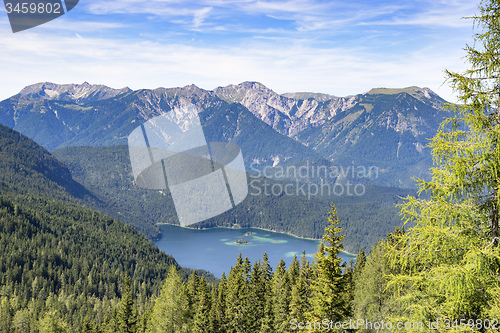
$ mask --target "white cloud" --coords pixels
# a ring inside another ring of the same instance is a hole
[[[40,81],[53,81],[57,83],[80,82],[86,81],[105,84],[115,87],[129,86],[134,89],[179,86],[193,83],[209,90],[217,86],[249,80],[259,81],[280,93],[291,91],[310,91],[323,92],[341,96],[360,93],[379,86],[398,87],[416,85],[427,86],[436,91],[443,80],[443,70],[457,64],[456,59],[460,58],[460,50],[447,50],[450,54],[434,56],[426,50],[392,57],[384,62],[361,49],[350,49],[341,47],[324,49],[310,48],[307,41],[292,44],[261,41],[255,41],[242,45],[212,48],[177,44],[164,45],[156,42],[121,40],[110,40],[80,36],[62,38],[52,35],[26,34],[9,36],[0,40],[2,76],[10,79],[0,82],[1,100],[16,93],[25,86]],[[445,90],[444,97],[448,94]]]
[[[441,86],[444,68],[463,70],[461,48],[471,39],[471,22],[458,19],[474,12],[473,4],[462,1],[447,2],[423,1],[380,2],[369,6],[343,1],[324,2],[297,0],[266,1],[258,0],[201,0],[196,2],[176,0],[125,0],[115,1],[89,0],[79,4],[79,10],[32,30],[17,34],[8,33],[0,34],[0,47],[1,75],[4,80],[0,81],[0,98],[6,98],[16,93],[25,86],[40,81],[52,81],[62,83],[86,81],[105,84],[115,87],[147,88],[181,86],[193,83],[207,89],[248,80],[260,81],[278,92],[297,91],[323,92],[341,96],[360,93],[375,87],[427,86],[446,98],[451,99],[451,90]],[[272,17],[281,22],[265,23],[264,17]],[[168,21],[168,27],[163,29],[163,21]],[[176,23],[180,29],[169,30]],[[0,22],[0,29],[9,27]]]
[[[204,20],[208,17],[209,13],[212,11],[213,7],[206,7],[199,10],[194,11],[193,26],[194,28],[198,28],[204,24]]]

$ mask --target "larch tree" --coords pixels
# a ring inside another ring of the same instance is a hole
[[[151,315],[148,333],[172,333],[181,331],[184,327],[188,310],[188,301],[185,293],[183,284],[181,279],[177,272],[176,268],[172,265],[165,281],[163,285],[159,296],[156,300]]]
[[[498,304],[494,305],[495,298],[499,296],[499,273],[500,265],[499,237],[500,189],[500,0],[487,0],[479,5],[480,14],[470,17],[479,31],[474,36],[474,44],[465,46],[466,57],[471,68],[462,73],[446,71],[447,78],[459,98],[460,105],[447,104],[445,108],[453,113],[442,122],[438,132],[430,143],[435,167],[431,168],[432,179],[428,181],[419,180],[419,194],[426,192],[428,197],[408,197],[400,208],[405,220],[415,224],[407,232],[396,237],[397,241],[389,244],[388,254],[392,267],[400,268],[400,273],[391,275],[389,285],[398,287],[403,293],[398,300],[404,303],[407,309],[406,313],[400,320],[440,320],[442,326],[462,320],[468,323],[500,314]]]

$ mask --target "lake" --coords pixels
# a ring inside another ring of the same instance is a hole
[[[285,261],[288,267],[296,254],[300,261],[304,249],[308,258],[312,262],[312,254],[317,251],[319,241],[299,238],[284,234],[252,228],[233,229],[229,228],[214,228],[201,230],[184,228],[172,225],[161,225],[160,228],[163,235],[161,239],[155,242],[159,249],[173,256],[181,266],[190,268],[203,269],[209,271],[220,278],[225,271],[227,277],[231,267],[235,265],[238,254],[242,253],[243,258],[248,257],[252,265],[257,260],[261,259],[266,251],[274,271],[281,258]],[[342,252],[340,256],[347,262],[356,257]],[[237,244],[235,240],[244,240],[247,244]]]

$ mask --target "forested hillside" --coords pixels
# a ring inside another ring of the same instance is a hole
[[[361,247],[367,251],[389,232],[402,224],[396,204],[402,202],[400,198],[416,192],[415,191],[371,185],[366,185],[362,196],[350,195],[328,195],[327,192],[309,195],[306,184],[303,192],[296,189],[303,184],[291,183],[291,195],[287,195],[282,191],[276,195],[271,193],[271,186],[282,190],[288,183],[248,175],[249,194],[243,202],[230,211],[197,224],[192,227],[203,228],[220,226],[231,227],[237,225],[244,227],[258,227],[292,234],[300,237],[321,238],[326,224],[328,206],[333,201],[344,218],[340,222],[346,237],[344,241],[345,249],[349,252],[357,253]],[[154,223],[162,223],[179,224],[174,205],[168,189],[160,191],[145,190],[136,186],[134,182],[129,159],[127,146],[114,146],[112,147],[69,147],[58,149],[52,152],[58,159],[66,164],[75,178],[89,189],[104,205],[95,205],[95,208],[131,224],[142,232],[147,231],[146,235],[156,237],[152,232],[159,232]]]
[[[100,322],[106,322],[105,317],[112,318],[122,296],[125,276],[130,275],[134,294],[141,299],[141,307],[146,307],[147,299],[157,291],[170,266],[180,269],[174,259],[161,252],[131,227],[98,213],[76,205],[56,200],[25,195],[15,196],[15,198],[0,196],[0,278],[2,305],[0,321],[4,327],[14,326],[21,332],[36,332],[47,320],[64,324],[69,331],[77,332],[87,318],[98,318]]]
[[[295,258],[288,269],[282,260],[275,269],[270,266],[266,255],[253,264],[240,255],[227,275],[219,281],[209,281],[210,275],[190,274],[188,279],[172,258],[160,252],[131,227],[78,204],[78,200],[101,200],[108,191],[117,198],[116,207],[125,207],[131,198],[124,194],[130,191],[129,170],[115,161],[123,160],[123,146],[100,151],[85,147],[76,149],[90,161],[92,155],[114,157],[101,165],[90,167],[70,158],[70,150],[60,150],[58,155],[66,158],[77,179],[90,186],[83,199],[72,196],[69,189],[80,186],[65,173],[65,167],[30,141],[12,139],[12,132],[6,131],[5,147],[20,144],[21,156],[6,148],[0,151],[7,160],[0,196],[0,332],[24,332],[149,333],[158,332],[263,333],[340,331],[345,332],[497,332],[500,326],[500,64],[497,51],[500,47],[500,0],[486,0],[479,7],[480,14],[473,17],[478,33],[474,35],[474,45],[465,48],[470,69],[462,73],[446,71],[447,78],[463,104],[447,106],[449,112],[430,144],[435,165],[431,170],[432,180],[418,180],[419,192],[415,195],[408,195],[398,207],[406,225],[390,232],[374,246],[368,256],[360,249],[356,263],[343,264],[338,255],[346,239],[341,226],[351,226],[333,203],[324,211],[317,201],[291,201],[286,197],[273,196],[258,212],[273,215],[272,206],[283,203],[299,221],[308,221],[306,216],[312,215],[316,217],[315,233],[323,224],[322,241],[312,261]],[[352,204],[360,198],[339,199],[337,206]],[[226,221],[243,225],[247,221],[236,215]],[[384,194],[381,189],[374,187],[371,193]],[[50,170],[59,170],[63,177],[52,174]],[[27,163],[17,159],[25,155]],[[252,207],[241,204],[239,209]]]
[[[431,181],[419,180],[420,192],[429,196],[408,196],[400,208],[406,223],[405,228],[397,228],[374,247],[368,257],[361,250],[353,267],[342,265],[338,254],[342,247],[340,222],[335,207],[331,208],[322,243],[312,263],[302,258],[300,263],[297,259],[287,268],[282,261],[273,272],[265,256],[253,265],[246,259],[238,258],[228,277],[224,276],[217,288],[208,288],[203,280],[194,276],[186,284],[171,270],[152,309],[147,325],[150,332],[283,332],[297,331],[320,332],[326,331],[395,332],[481,332],[498,331],[500,327],[500,229],[499,225],[500,199],[500,68],[497,51],[500,47],[500,0],[483,1],[474,20],[480,32],[476,34],[474,47],[465,48],[472,68],[464,73],[446,72],[450,83],[460,94],[462,106],[447,105],[450,112],[430,144],[435,165]]]
[[[179,267],[174,258],[160,251],[143,235],[124,223],[83,206],[82,202],[99,203],[99,199],[93,196],[85,187],[74,180],[67,167],[30,139],[4,126],[0,126],[0,317],[0,332],[52,332],[56,331],[79,332],[86,326],[99,323],[103,327],[119,327],[120,321],[119,312],[128,280],[130,284],[128,294],[134,296],[138,314],[144,313],[149,306],[151,297],[158,292],[170,267],[174,267],[184,279],[193,271]],[[216,281],[212,274],[206,274],[208,281]]]
[[[7,127],[0,125],[0,194],[20,194],[47,195],[53,198],[63,199],[72,201],[76,198],[91,200],[95,199],[82,185],[73,180],[71,173],[66,166],[55,158],[45,149],[27,137]]]

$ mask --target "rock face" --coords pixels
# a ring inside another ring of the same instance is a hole
[[[342,98],[334,97],[325,101],[319,101],[315,98],[301,99],[292,98],[277,94],[263,85],[257,82],[244,82],[242,84],[216,88],[214,92],[217,96],[229,102],[236,102],[242,104],[260,119],[281,133],[292,137],[304,129],[310,126],[317,126],[323,124],[325,120],[334,116],[339,112],[344,111],[352,106],[354,101],[354,97]]]
[[[131,91],[128,87],[117,89],[110,88],[103,85],[92,85],[86,82],[82,84],[66,84],[62,85],[46,82],[44,83],[40,83],[28,86],[21,90],[22,91],[18,94],[33,98],[46,99],[52,100],[55,99],[63,101],[74,101],[78,103],[82,103],[112,98],[120,94]]]
[[[264,165],[278,166],[300,161],[324,159],[337,165],[351,165],[376,166],[381,172],[377,181],[385,185],[412,186],[413,182],[409,177],[424,177],[431,162],[430,155],[426,146],[429,138],[433,137],[444,115],[440,111],[443,100],[428,88],[410,87],[402,89],[375,88],[366,93],[345,97],[314,93],[289,93],[280,95],[258,82],[245,82],[208,91],[192,85],[180,88],[144,89],[133,91],[128,88],[114,89],[102,85],[38,83],[25,88],[18,94],[0,103],[0,123],[19,131],[51,150],[60,147],[74,145],[94,146],[124,144],[129,133],[141,123],[173,108],[193,104],[198,107],[209,140],[220,141],[232,141],[244,148],[247,163],[258,161]]]

